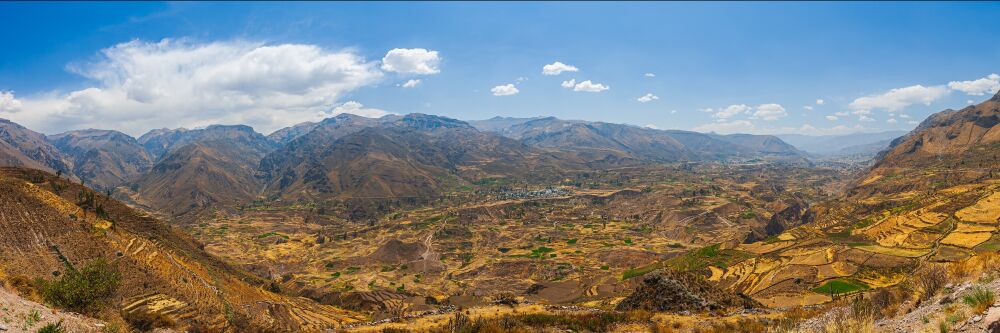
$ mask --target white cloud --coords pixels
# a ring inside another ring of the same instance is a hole
[[[655,129],[659,129],[656,125],[652,124],[648,124],[644,126],[644,128]]]
[[[975,102],[975,101],[970,99],[970,100],[965,101],[968,102],[966,103],[971,105],[976,103]]]
[[[1000,75],[994,73],[989,75],[986,77],[975,80],[967,81],[952,81],[948,83],[948,87],[953,90],[961,91],[969,95],[979,96],[987,94],[994,94],[1000,91]]]
[[[14,96],[13,92],[4,91],[0,91],[0,112],[4,112],[11,113],[19,111],[21,108],[21,102]]]
[[[893,89],[883,94],[873,95],[857,98],[850,104],[850,108],[854,110],[862,110],[869,111],[875,109],[883,109],[892,112],[898,111],[910,105],[919,103],[927,105],[948,95],[949,91],[945,86],[935,86],[927,87],[920,85]]]
[[[603,84],[590,82],[592,80],[587,80],[577,83],[573,88],[574,91],[593,92],[600,92],[605,91],[610,89],[610,87]]]
[[[906,122],[908,123],[907,124],[915,125],[919,124],[919,121],[911,120]]]
[[[372,118],[379,118],[393,113],[387,111],[375,108],[366,108],[361,103],[354,101],[348,101],[334,108],[329,112],[323,114],[323,117],[329,117],[344,113],[352,114]]]
[[[580,70],[576,67],[569,65],[557,61],[551,64],[544,65],[543,68],[542,74],[547,75],[558,75],[564,72],[576,72]]]
[[[562,82],[561,85],[564,88],[572,88],[574,87],[576,83],[575,79],[571,79]]]
[[[811,106],[804,106],[803,109],[810,111],[812,111],[814,108]]]
[[[836,112],[833,114],[839,117],[844,117],[848,115],[849,115],[849,113],[845,111],[840,111],[842,112]]]
[[[519,91],[514,84],[508,84],[504,85],[499,85],[494,87],[490,90],[494,96],[506,96],[513,95],[519,93]]]
[[[870,122],[874,121],[874,119],[865,115],[860,115],[858,120],[864,122]]]
[[[907,119],[911,117],[907,114],[899,114],[899,117],[902,118]]]
[[[779,104],[770,103],[768,104],[764,104],[757,106],[755,110],[752,115],[757,118],[764,119],[762,120],[770,121],[775,120],[788,115],[784,107]]]
[[[636,99],[640,102],[645,103],[660,99],[659,98],[659,97],[650,93],[647,93],[647,94]]]
[[[815,102],[816,105],[822,105],[826,102],[822,99],[817,99]]]
[[[677,112],[677,110],[671,110],[670,113],[672,114],[676,114]]]
[[[645,73],[644,75],[645,77],[649,77],[652,78],[656,76],[654,73]]]
[[[22,112],[0,112],[0,116],[6,116],[31,128],[49,133],[82,128],[113,128],[136,135],[153,128],[199,127],[214,124],[247,124],[264,133],[304,121],[315,121],[319,115],[339,105],[338,99],[350,91],[378,82],[384,75],[378,68],[378,62],[370,62],[350,51],[330,51],[314,45],[294,44],[269,45],[258,43],[238,41],[202,43],[166,39],[159,42],[132,41],[103,49],[96,61],[72,66],[70,70],[95,82],[93,86],[71,92],[54,92],[19,98]]]
[[[747,120],[736,120],[728,122],[718,122],[701,125],[693,128],[694,131],[703,132],[712,132],[724,134],[739,133],[749,133],[754,132],[755,128],[753,123]]]
[[[411,79],[400,85],[404,88],[413,88],[418,86],[422,81],[419,79]]]
[[[892,124],[896,124],[898,121],[894,118],[889,118],[887,121],[887,123]]]
[[[837,116],[832,115],[828,115],[824,118],[830,121],[835,121],[839,119]]]
[[[388,72],[394,72],[404,74],[425,75],[440,73],[438,66],[441,60],[437,51],[420,48],[408,49],[396,48],[387,52],[382,61],[381,69]]]
[[[735,104],[719,110],[715,113],[713,115],[714,118],[723,119],[727,119],[740,114],[749,112],[752,108],[750,106],[743,104]],[[703,109],[707,112],[712,112],[711,108],[707,109]]]

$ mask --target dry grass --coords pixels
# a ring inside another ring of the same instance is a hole
[[[911,278],[911,283],[917,287],[914,291],[919,293],[919,299],[924,301],[929,299],[936,295],[949,281],[949,271],[940,265],[934,265],[932,264],[921,269]]]
[[[962,298],[963,302],[971,307],[975,313],[982,313],[992,306],[995,301],[995,293],[991,290],[978,284],[970,289]]]

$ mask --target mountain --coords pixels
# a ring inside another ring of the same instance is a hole
[[[879,156],[879,160],[876,165],[880,167],[886,167],[898,165],[919,164],[946,156],[962,155],[968,153],[970,149],[1000,142],[1000,106],[1000,92],[991,99],[977,105],[971,105],[960,110],[948,110],[931,115],[909,134],[893,140],[888,149]]]
[[[158,137],[148,137],[147,143],[156,141],[156,147],[163,147],[165,153],[150,171],[134,182],[138,192],[138,201],[142,204],[173,216],[199,212],[204,208],[222,207],[245,204],[255,199],[262,185],[257,177],[257,167],[264,156],[274,148],[274,143],[248,126],[230,126],[214,125],[204,129],[175,131]]]
[[[265,157],[261,164],[261,172],[268,181],[267,192],[288,199],[297,199],[325,197],[408,197],[437,195],[451,186],[487,177],[528,177],[532,170],[552,168],[566,164],[555,157],[514,140],[491,133],[480,132],[466,122],[443,117],[420,114],[374,119],[345,114],[325,120],[311,132],[292,141]]]
[[[5,119],[0,119],[0,166],[12,166],[25,167],[53,172],[71,173],[73,168],[73,162],[48,141],[43,134],[32,131],[20,125]]]
[[[108,322],[128,323],[133,326],[167,326],[182,331],[244,332],[275,331],[318,331],[334,329],[359,318],[352,313],[297,297],[289,297],[267,291],[262,287],[270,282],[219,260],[205,252],[195,240],[178,230],[97,192],[42,171],[19,168],[0,168],[0,221],[0,275],[11,281],[54,280],[77,270],[87,272],[84,268],[102,260],[107,263],[104,270],[91,271],[110,287],[106,298],[97,294],[57,294],[69,299],[76,296],[97,302],[97,308],[88,308],[88,312]],[[88,286],[77,283],[63,288],[84,288]]]
[[[481,129],[491,131],[523,142],[530,145],[540,147],[584,152],[591,157],[612,155],[622,158],[656,162],[669,161],[718,160],[740,157],[785,156],[797,156],[801,153],[774,136],[746,135],[720,135],[674,130],[658,130],[620,124],[566,120],[549,117],[544,118],[524,119],[497,118],[475,122]]]
[[[73,159],[73,174],[89,183],[101,188],[112,188],[137,178],[152,167],[152,159],[143,147],[132,137],[117,131],[89,129],[90,130],[71,131],[55,135],[49,136],[48,140],[64,153]]]
[[[280,145],[283,145],[291,141],[308,133],[320,125],[315,122],[305,122],[280,129],[268,135],[267,138]]]
[[[909,132],[905,131],[884,131],[873,133],[857,133],[841,135],[826,135],[816,136],[797,134],[780,134],[776,136],[785,142],[792,145],[798,149],[812,154],[823,155],[833,155],[850,154],[869,149],[858,149],[862,146],[869,146],[873,147],[883,142],[887,143],[880,148],[888,148],[888,142]]]

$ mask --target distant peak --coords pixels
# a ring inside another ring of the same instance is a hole
[[[1000,90],[998,90],[998,91],[991,99],[991,101],[998,102],[1000,102]]]
[[[420,129],[445,128],[472,127],[467,123],[460,120],[439,116],[416,113],[412,113],[405,116],[401,119],[401,122],[411,127]]]

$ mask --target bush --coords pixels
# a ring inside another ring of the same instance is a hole
[[[995,300],[995,295],[993,291],[982,286],[978,285],[971,288],[967,294],[962,297],[963,302],[973,308],[976,313],[981,313],[985,311],[990,307],[991,307]]]
[[[913,278],[913,283],[921,290],[920,299],[925,300],[929,299],[937,294],[948,282],[948,272],[942,267],[938,265],[934,265],[922,269],[915,274]]]
[[[71,268],[59,278],[51,282],[43,280],[38,281],[39,289],[44,300],[55,306],[81,312],[87,312],[95,309],[115,291],[120,281],[119,273],[103,259],[97,259],[89,263],[79,270]]]
[[[35,332],[38,333],[64,333],[66,332],[65,328],[62,327],[62,322],[60,319],[60,321],[54,324],[49,324],[44,326]]]
[[[157,313],[149,313],[139,310],[131,312],[125,312],[122,317],[130,326],[136,330],[144,332],[153,330],[155,328],[167,328],[175,326],[175,322],[169,317],[163,314]]]

